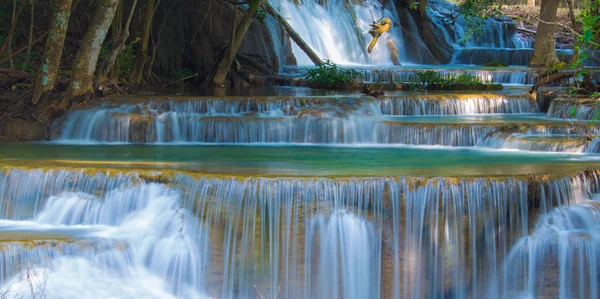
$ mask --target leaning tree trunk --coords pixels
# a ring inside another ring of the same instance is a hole
[[[540,12],[540,21],[537,28],[537,32],[535,37],[534,52],[529,64],[530,67],[550,67],[559,62],[558,58],[555,51],[555,39],[554,35],[555,31],[555,26],[557,11],[560,0],[542,0]]]
[[[247,10],[239,24],[235,29],[232,37],[225,50],[224,54],[217,67],[213,80],[213,84],[216,86],[225,87],[226,77],[230,69],[236,54],[242,44],[245,35],[254,20],[254,16],[261,5],[262,0],[252,0]]]
[[[419,11],[422,17],[425,17],[426,15],[426,10],[428,2],[427,0],[419,0]]]
[[[300,36],[289,24],[268,2],[265,2],[263,6],[264,6],[266,12],[272,16],[276,21],[278,21],[288,35],[303,51],[311,60],[315,65],[322,65],[323,61],[319,57],[310,47]]]
[[[141,83],[143,76],[144,67],[148,59],[148,49],[150,36],[152,28],[152,23],[154,12],[155,4],[155,0],[147,0],[144,12],[144,16],[142,22],[143,25],[141,39],[140,39],[136,53],[135,61],[131,71],[131,75],[130,76],[132,83],[137,84]]]
[[[97,5],[96,9],[75,59],[73,66],[71,82],[68,88],[63,106],[68,106],[71,98],[93,93],[93,78],[101,48],[115,13],[119,0],[100,0]]]
[[[133,0],[132,6],[127,20],[122,32],[118,34],[121,34],[114,42],[113,48],[107,57],[105,62],[99,71],[94,87],[97,88],[99,87],[107,80],[109,72],[112,70],[115,65],[118,56],[121,51],[125,48],[126,42],[129,37],[130,33],[129,29],[137,3],[137,0]],[[118,70],[116,75],[118,77]]]
[[[53,90],[56,80],[59,68],[70,15],[72,0],[53,0],[53,14],[49,29],[49,35],[46,42],[45,50],[37,77],[36,82],[31,101],[36,106],[43,94],[48,93]]]

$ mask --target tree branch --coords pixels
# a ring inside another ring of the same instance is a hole
[[[23,51],[30,48],[41,41],[46,36],[48,32],[46,32],[44,33],[34,41],[18,50],[14,52],[9,56],[1,60],[0,61],[0,65],[1,65],[10,59],[16,56],[22,52]]]
[[[0,48],[0,56],[3,54],[10,41],[12,40],[12,36],[16,27],[19,17],[25,5],[26,1],[22,1],[15,16],[12,21],[11,27],[1,47]]]
[[[539,19],[541,18],[536,18],[536,20],[540,22],[545,24],[550,25],[558,26],[565,29],[569,31],[576,36],[581,37],[581,34],[576,31],[573,29],[567,26],[557,22],[549,22]]]

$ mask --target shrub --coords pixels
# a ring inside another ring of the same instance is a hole
[[[306,69],[305,78],[309,80],[312,85],[322,88],[332,89],[350,87],[359,85],[362,77],[361,73],[355,70],[349,69],[345,69],[326,59],[323,64],[313,69]]]
[[[430,89],[458,89],[456,88],[467,89],[475,88],[485,83],[480,78],[474,75],[467,74],[453,75],[452,74],[442,75],[434,71],[427,71],[423,72],[416,72],[411,83],[415,89],[421,90]]]

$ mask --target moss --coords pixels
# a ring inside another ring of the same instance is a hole
[[[503,62],[487,62],[489,63],[485,63],[481,66],[488,67],[509,67],[509,65]]]

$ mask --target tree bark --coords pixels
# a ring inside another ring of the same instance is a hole
[[[567,78],[575,77],[577,75],[577,71],[566,71],[564,72],[560,72],[549,75],[543,77],[538,79],[529,92],[532,97],[537,100],[537,92],[540,87],[544,85],[549,84],[553,82]]]
[[[528,6],[533,7],[535,6],[535,2],[537,1],[533,0],[528,0],[527,3]]]
[[[216,69],[215,75],[213,78],[213,85],[220,87],[225,87],[226,79],[236,54],[242,44],[245,35],[254,20],[254,15],[258,10],[263,0],[252,0],[249,4],[248,8],[242,19],[237,27],[234,26],[235,30],[233,35],[225,50],[224,54]]]
[[[426,16],[427,0],[419,0],[419,11],[422,17],[424,17]]]
[[[69,21],[72,0],[53,0],[53,14],[49,29],[49,36],[47,39],[44,54],[42,58],[42,63],[38,72],[36,82],[31,101],[35,106],[39,101],[40,97],[45,93],[53,90],[55,85],[58,71],[60,67],[60,62]]]
[[[579,33],[581,30],[580,25],[577,21],[577,18],[575,14],[574,7],[574,0],[565,0],[567,3],[569,10],[569,17],[571,21],[572,25],[574,31]],[[573,52],[573,54],[571,58],[571,65],[575,65],[578,63],[576,63],[579,58],[579,51],[578,47],[574,47]],[[577,36],[575,36],[575,40],[577,40]]]
[[[131,71],[131,79],[132,83],[137,84],[141,83],[143,77],[143,73],[144,67],[147,61],[149,41],[152,27],[152,23],[154,12],[155,4],[155,0],[147,0],[142,21],[143,25],[141,39],[140,39],[136,53],[135,61]]]
[[[131,10],[125,25],[121,34],[117,40],[116,40],[112,50],[108,57],[106,62],[103,66],[98,75],[96,79],[95,88],[97,88],[103,84],[106,81],[108,74],[115,64],[118,54],[125,48],[125,44],[130,34],[129,28],[137,4],[137,0],[134,0],[132,4]]]
[[[540,12],[540,21],[538,24],[535,40],[534,48],[534,52],[529,64],[530,67],[550,67],[559,62],[558,58],[555,51],[555,39],[554,35],[555,31],[555,26],[557,11],[560,0],[542,0]]]
[[[81,45],[76,56],[73,66],[71,81],[67,91],[67,96],[65,100],[70,101],[71,98],[94,92],[93,85],[93,78],[102,45],[105,39],[116,10],[119,0],[100,0],[97,4],[95,11]],[[67,102],[62,103],[67,105]]]
[[[263,4],[267,13],[272,16],[275,20],[279,22],[288,35],[304,52],[311,60],[315,65],[322,65],[323,63],[321,59],[318,56],[302,38],[298,34],[280,14],[267,2]]]

